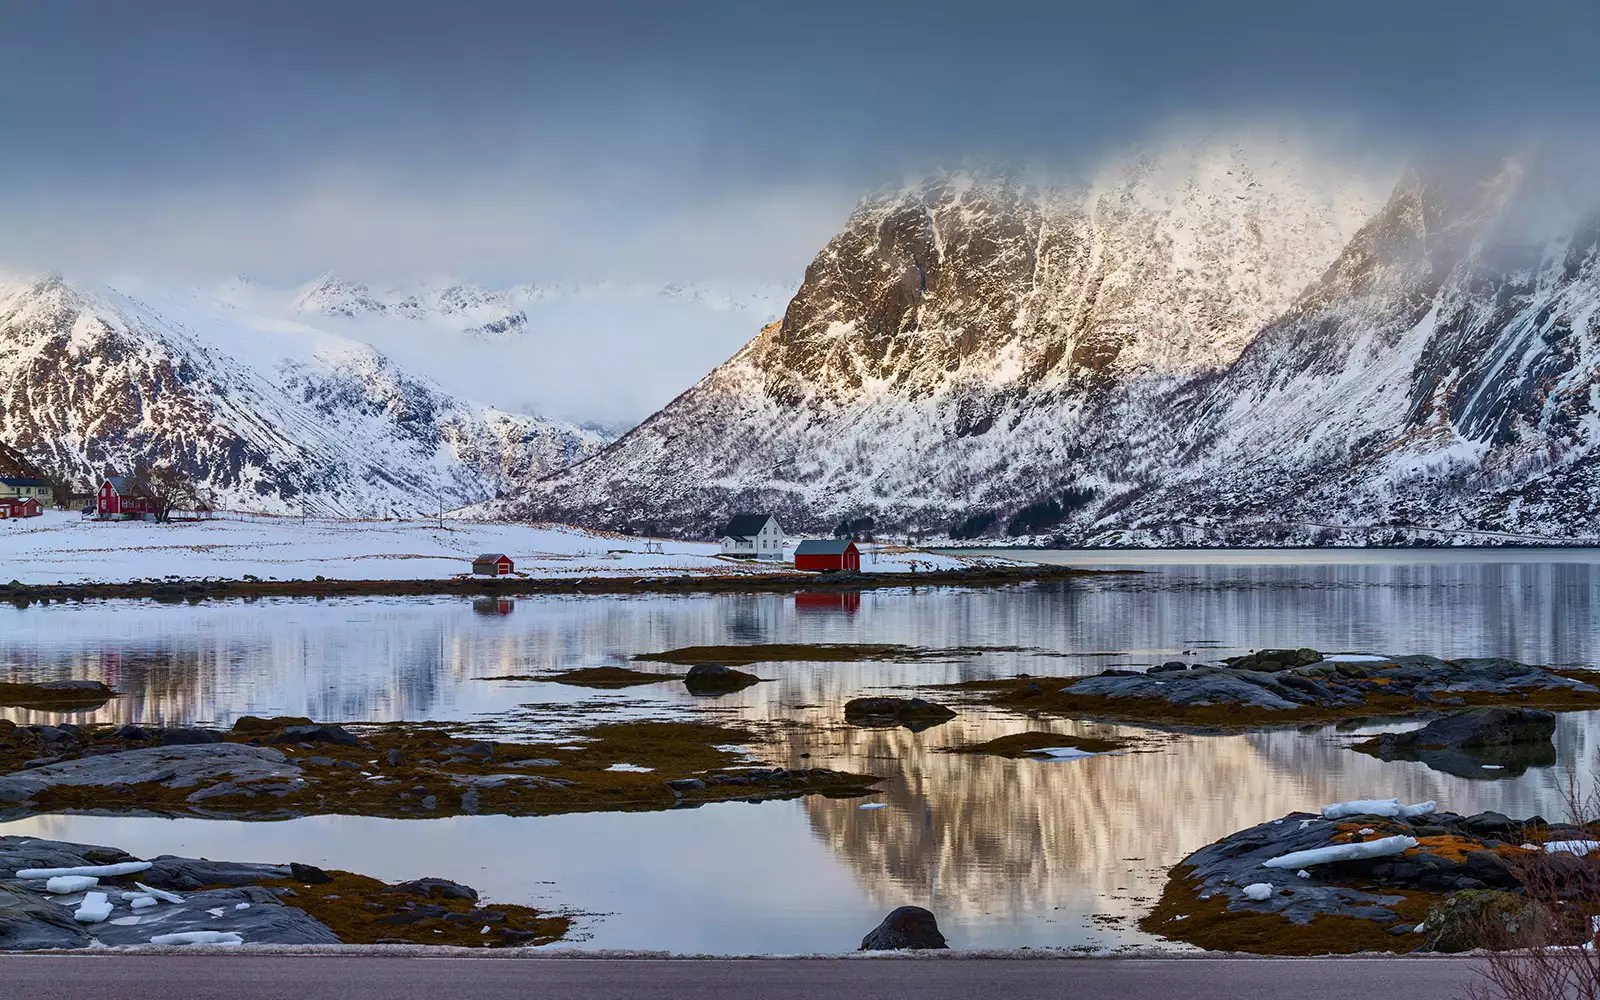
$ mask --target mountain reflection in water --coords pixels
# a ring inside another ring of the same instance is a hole
[[[883,774],[879,811],[819,798],[648,815],[388,821],[332,817],[262,825],[53,815],[3,825],[0,830],[168,849],[173,836],[237,842],[256,857],[333,863],[395,878],[452,872],[447,857],[495,858],[505,877],[495,899],[554,901],[610,914],[590,921],[591,945],[716,951],[846,949],[887,909],[910,901],[932,907],[958,946],[1111,944],[1145,940],[1131,925],[1160,891],[1166,868],[1197,847],[1258,821],[1348,797],[1434,798],[1452,810],[1558,815],[1565,775],[1590,772],[1600,719],[1565,715],[1557,731],[1557,764],[1493,782],[1439,772],[1416,762],[1386,763],[1344,748],[1358,732],[1280,730],[1246,735],[1148,738],[1127,753],[1059,763],[940,754],[934,749],[1034,729],[1090,735],[1147,735],[1143,730],[967,709],[953,722],[919,733],[840,726],[842,702],[860,694],[1024,672],[1057,676],[1291,643],[1324,649],[1508,656],[1530,662],[1589,665],[1600,659],[1595,599],[1600,559],[1588,552],[1529,554],[1564,562],[1508,561],[1505,553],[1358,553],[1349,564],[1309,563],[1327,554],[1276,554],[1270,564],[1160,565],[1141,555],[1147,573],[1004,590],[797,595],[522,597],[503,607],[454,598],[244,601],[185,605],[119,602],[0,608],[0,680],[99,679],[126,693],[100,710],[66,716],[75,721],[229,724],[240,715],[297,714],[324,720],[529,720],[575,704],[680,712],[695,704],[676,682],[615,693],[474,678],[628,662],[637,653],[695,645],[810,642],[899,643],[928,647],[1019,646],[1027,649],[909,663],[759,663],[747,669],[772,681],[708,703],[757,719],[810,721],[759,752],[778,763],[820,765]],[[748,879],[687,877],[711,862],[692,853],[713,843],[718,871],[765,873]],[[658,867],[623,880],[614,856],[619,844]],[[21,722],[61,721],[59,714],[7,708],[0,715]],[[526,847],[536,844],[546,863],[530,868]],[[484,882],[477,864],[462,879]]]

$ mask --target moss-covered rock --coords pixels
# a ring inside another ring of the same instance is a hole
[[[1453,953],[1467,951],[1482,947],[1503,948],[1520,942],[1536,931],[1540,921],[1538,909],[1521,895],[1505,891],[1469,889],[1453,893],[1428,909],[1426,917],[1426,939],[1421,950]]]

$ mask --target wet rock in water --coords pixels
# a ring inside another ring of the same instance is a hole
[[[1147,672],[1154,673],[1174,672],[1188,669],[1189,665],[1182,661],[1169,661],[1162,664],[1150,667]]]
[[[128,724],[108,733],[105,738],[129,741],[144,741],[154,739],[158,730],[151,730],[135,724]]]
[[[696,664],[687,671],[683,682],[691,694],[702,695],[721,694],[740,690],[760,682],[760,678],[740,670],[717,664]]]
[[[284,727],[280,732],[270,738],[267,742],[275,744],[322,743],[353,747],[359,745],[358,738],[338,725],[327,724],[323,725],[293,725]]]
[[[296,863],[290,863],[289,872],[291,878],[303,884],[325,884],[330,883],[334,880],[327,872],[315,866]]]
[[[116,695],[113,689],[101,682],[90,680],[61,680],[38,683],[0,683],[0,705],[23,707],[54,708],[60,710],[93,708],[103,704]]]
[[[1538,910],[1522,896],[1515,893],[1491,890],[1467,890],[1451,894],[1444,901],[1429,908],[1426,918],[1426,939],[1421,950],[1454,953],[1482,947],[1506,947],[1516,942],[1518,936],[1534,931],[1538,923]]]
[[[666,785],[675,792],[681,793],[687,791],[704,790],[707,786],[704,780],[697,778],[681,778],[665,781]]]
[[[478,893],[470,887],[445,879],[434,877],[424,877],[390,886],[380,891],[385,894],[403,894],[430,898],[437,897],[448,899],[458,899],[477,900]]]
[[[199,728],[168,728],[159,730],[159,745],[164,746],[177,746],[211,744],[223,742],[223,733]]]
[[[1545,711],[1511,707],[1488,707],[1444,716],[1415,731],[1382,734],[1353,748],[1387,760],[1414,760],[1440,772],[1480,780],[1496,780],[1520,776],[1531,767],[1551,767],[1558,761],[1554,745],[1555,715]]]
[[[264,735],[276,732],[290,726],[312,726],[313,720],[303,717],[277,717],[265,719],[251,715],[245,715],[236,720],[232,732],[242,735]]]
[[[1426,748],[1487,748],[1550,742],[1556,727],[1555,715],[1547,711],[1510,707],[1488,707],[1452,714],[1435,720],[1420,729],[1398,733],[1384,733],[1377,738],[1376,754],[1387,761],[1400,754]]]
[[[0,950],[18,951],[59,948],[82,948],[90,943],[90,934],[74,919],[72,910],[19,886],[0,884]]]
[[[948,948],[945,938],[938,928],[934,914],[924,908],[915,906],[901,906],[890,912],[883,921],[862,939],[859,950],[920,950]]]
[[[958,713],[942,705],[921,698],[868,697],[853,699],[845,704],[844,713],[847,722],[864,726],[904,726],[916,730],[925,729],[957,717]]]

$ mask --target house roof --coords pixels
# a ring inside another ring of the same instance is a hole
[[[111,477],[107,477],[106,481],[112,486],[113,490],[120,494],[127,492],[128,488],[128,481],[126,477],[115,476]]]
[[[475,557],[474,563],[485,562],[496,562],[502,559],[510,559],[504,553],[484,553]]]
[[[31,487],[42,487],[47,485],[42,479],[27,477],[0,477],[0,483],[7,486],[18,487],[28,486]]]
[[[845,553],[854,543],[849,539],[808,539],[800,542],[796,548],[795,555],[839,555]]]
[[[773,516],[769,514],[746,514],[734,514],[721,533],[721,537],[748,538],[757,535]]]

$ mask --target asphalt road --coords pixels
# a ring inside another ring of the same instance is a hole
[[[1029,959],[903,960],[628,960],[209,955],[181,956],[44,956],[0,955],[0,994],[9,1000],[99,997],[120,1000],[486,1000],[533,997],[566,1000],[814,1000],[837,997],[853,1000],[970,1000],[991,997],[1007,1000],[1126,1000],[1149,997],[1165,1000],[1282,1000],[1286,997],[1327,997],[1342,1000],[1452,1000],[1476,979],[1470,962],[1450,959],[1160,960]]]

